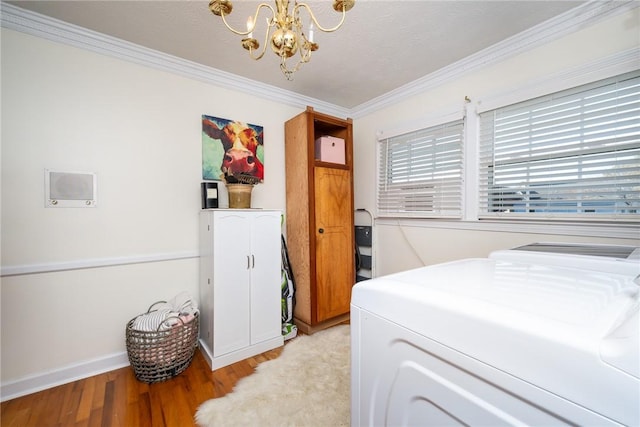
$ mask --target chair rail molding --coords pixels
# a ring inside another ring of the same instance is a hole
[[[84,269],[108,267],[155,262],[161,262],[197,258],[200,254],[196,251],[188,251],[186,252],[166,253],[142,255],[137,255],[121,257],[83,259],[60,262],[6,266],[0,267],[0,277],[4,277],[55,272]]]

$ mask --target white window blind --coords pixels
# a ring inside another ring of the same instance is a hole
[[[479,218],[571,219],[626,220],[638,221],[640,214],[640,71],[628,74],[490,111],[480,114]]]
[[[436,218],[460,218],[462,213],[463,119],[381,140],[379,146],[379,167],[377,207],[379,216]]]

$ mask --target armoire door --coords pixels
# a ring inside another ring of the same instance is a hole
[[[348,170],[337,168],[315,167],[315,238],[316,294],[317,322],[321,322],[336,316],[349,312],[351,295],[351,289],[354,283],[354,270],[353,266],[354,248],[352,243],[353,223],[353,204],[351,196],[351,176]]]

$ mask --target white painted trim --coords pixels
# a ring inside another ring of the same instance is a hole
[[[617,1],[616,0],[588,2],[580,6],[507,39],[425,76],[362,104],[355,107],[352,111],[350,117],[356,119],[400,102],[409,97],[423,93],[460,78],[477,70],[505,60],[553,41],[610,17],[623,13],[636,7],[640,7],[640,3],[632,0]]]
[[[205,341],[204,339],[200,338],[199,341],[200,344],[199,347],[203,356],[209,367],[213,367],[213,355],[211,350],[209,350],[208,345]]]
[[[504,91],[480,97],[478,101],[467,104],[465,134],[463,215],[465,222],[446,222],[416,218],[411,220],[413,225],[428,227],[440,227],[444,224],[455,224],[452,228],[507,232],[522,232],[601,237],[640,238],[639,232],[623,223],[610,225],[585,222],[572,223],[566,222],[561,223],[547,222],[544,226],[540,223],[520,221],[512,222],[496,219],[505,226],[487,220],[477,221],[479,211],[477,198],[478,174],[477,155],[479,140],[479,113],[485,111],[588,83],[634,71],[640,69],[640,47],[635,47],[578,67],[538,79],[521,88],[509,88]],[[445,123],[451,118],[443,113],[435,113],[419,120],[432,125]],[[379,130],[376,135],[378,140],[398,134],[398,129],[407,129],[407,124],[403,127],[397,126],[391,130]],[[378,149],[376,164],[378,169],[381,161]]]
[[[15,381],[5,382],[0,385],[0,402],[23,396],[57,386],[107,372],[124,367],[129,366],[129,360],[126,352],[121,352],[90,360],[66,366],[62,368],[54,370],[31,375]]]
[[[242,77],[151,49],[30,11],[2,2],[0,6],[0,23],[2,27],[109,56],[207,83],[260,97],[286,105],[303,108],[313,106],[315,110],[340,117],[348,117],[349,109],[345,108],[313,98],[308,97],[280,88]]]
[[[554,235],[560,235],[605,238],[628,239],[636,241],[640,240],[640,230],[637,224],[594,224],[571,222],[558,223],[525,221],[492,221],[488,220],[468,221],[455,221],[402,218],[376,218],[376,225],[383,225],[409,227],[450,229],[480,231]]]
[[[417,119],[399,124],[389,129],[383,129],[376,131],[376,139],[380,141],[418,131],[445,123],[462,119],[466,113],[466,104],[462,99],[459,104],[454,105],[442,108],[437,111],[430,114],[424,115]]]
[[[0,2],[0,25],[6,28],[92,51],[219,86],[228,88],[291,106],[305,108],[309,105],[318,111],[342,117],[360,118],[410,97],[457,79],[464,75],[550,42],[608,18],[640,6],[640,2],[632,0],[609,0],[605,1],[591,1],[459,61],[371,100],[350,109],[252,80],[166,54],[23,9],[4,2]]]
[[[619,52],[590,63],[531,81],[524,86],[482,96],[476,102],[476,113],[478,114],[520,102],[587,84],[637,70],[640,68],[640,46]]]
[[[158,254],[129,256],[125,257],[101,258],[75,260],[63,262],[7,266],[2,266],[0,270],[0,277],[16,276],[21,275],[46,273],[73,270],[106,267],[155,262],[159,262],[197,258],[200,254],[196,251],[183,252]]]
[[[282,346],[284,345],[284,340],[282,335],[245,347],[239,349],[210,359],[210,352],[205,357],[210,366],[212,371],[225,367],[237,362],[248,358]]]
[[[480,153],[479,142],[480,128],[479,117],[474,111],[474,105],[469,102],[466,106],[463,149],[463,164],[462,168],[463,178],[462,209],[462,219],[468,221],[474,221],[478,218],[479,198],[478,186],[480,169],[478,160]]]

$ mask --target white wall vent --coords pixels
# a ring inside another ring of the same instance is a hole
[[[96,207],[97,203],[97,178],[95,173],[87,172],[68,172],[56,171],[45,169],[45,207]]]

